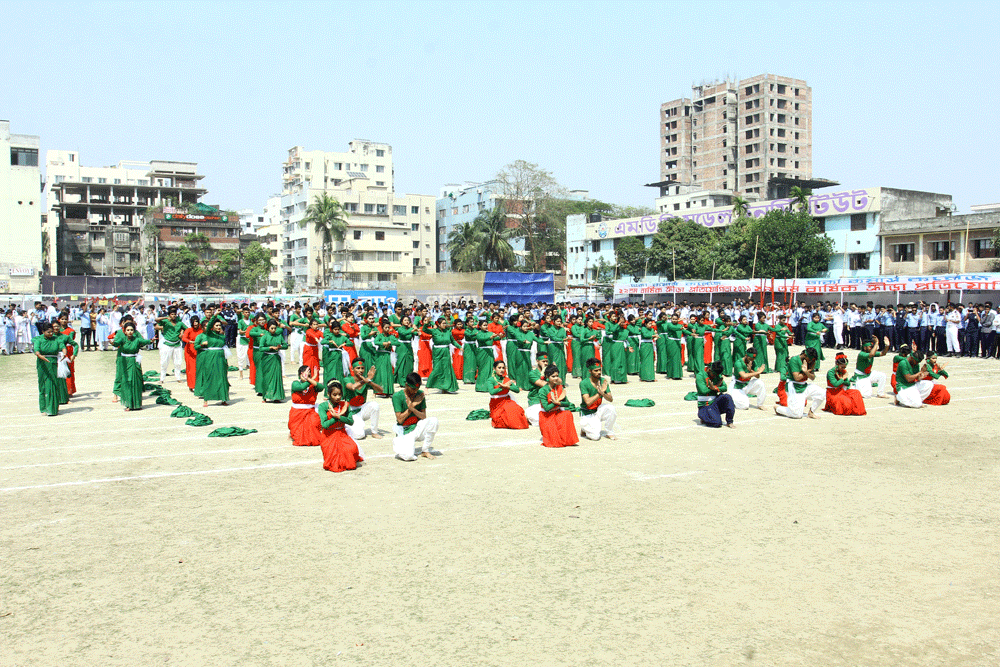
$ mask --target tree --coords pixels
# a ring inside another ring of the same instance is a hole
[[[313,225],[314,231],[320,236],[321,244],[320,262],[321,266],[321,285],[327,285],[327,256],[333,240],[343,242],[346,234],[348,222],[348,215],[337,200],[326,193],[317,195],[307,209],[305,217],[299,221],[300,228],[310,224]]]
[[[653,208],[644,206],[616,205],[612,205],[611,217],[623,219],[640,217],[648,215],[653,215],[657,212]]]
[[[475,224],[471,223],[459,223],[453,227],[449,234],[446,246],[450,255],[452,271],[469,272],[483,270],[482,256],[478,252]]]
[[[262,282],[266,283],[272,269],[272,258],[269,250],[265,248],[258,242],[254,241],[247,248],[243,254],[238,283],[241,290],[259,292]]]
[[[190,288],[197,289],[199,284],[205,279],[205,272],[201,265],[200,258],[185,245],[179,248],[165,251],[161,253],[160,264],[160,285],[169,289],[186,289]]]
[[[718,242],[721,232],[700,225],[692,221],[679,218],[674,218],[660,222],[657,233],[653,237],[649,251],[650,256],[649,265],[651,271],[659,275],[681,280],[700,279],[710,279],[712,275],[713,253]]]
[[[738,219],[749,217],[749,202],[740,196],[735,196],[733,202],[733,207],[732,211],[734,216]]]
[[[622,275],[632,275],[633,281],[638,282],[646,273],[646,267],[649,256],[649,252],[642,242],[637,236],[622,238],[615,249],[615,256],[617,265]]]
[[[515,268],[517,259],[510,241],[515,231],[508,228],[506,211],[504,206],[495,206],[493,209],[481,212],[472,223],[475,242],[474,248],[478,257],[481,257],[486,270],[499,271],[506,271]]]
[[[234,248],[220,252],[211,265],[206,267],[206,279],[211,282],[228,289],[235,289],[239,287],[240,258],[240,252]]]
[[[742,218],[727,228],[717,247],[718,256],[723,263],[740,275],[733,277],[795,278],[797,261],[797,276],[809,278],[826,269],[832,252],[833,241],[819,230],[818,224],[808,213],[773,210],[760,218]],[[756,248],[756,267],[753,261]]]
[[[549,171],[542,169],[536,164],[518,160],[502,168],[496,178],[500,186],[498,190],[507,214],[516,224],[516,236],[524,239],[527,253],[525,268],[532,273],[546,270],[548,252],[564,252],[557,249],[564,245],[556,227],[557,216],[552,213],[544,214],[553,199],[565,199],[565,192]],[[562,217],[563,226],[566,220]]]
[[[810,213],[810,205],[809,198],[812,194],[812,190],[794,186],[790,190],[790,195],[793,200],[792,207],[797,207],[800,212],[806,213]]]
[[[600,257],[596,269],[596,276],[595,283],[599,292],[601,293],[605,300],[611,300],[613,296],[615,278],[618,271],[615,266],[607,263],[603,257]]]

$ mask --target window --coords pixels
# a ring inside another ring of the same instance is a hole
[[[417,223],[411,223],[411,231],[415,231],[413,232],[419,231],[419,224]]]
[[[777,121],[778,123],[782,123],[786,122],[786,118],[785,114],[778,114],[777,117]]]
[[[786,159],[784,158],[778,158],[777,162],[777,166],[780,167],[785,167],[786,165]]]
[[[893,260],[895,262],[910,262],[914,261],[915,244],[913,243],[892,244]]]
[[[379,215],[387,215],[388,205],[386,204],[376,204],[376,213]]]
[[[353,233],[353,239],[356,240],[361,240],[362,238],[362,231],[360,230],[354,230]]]
[[[91,183],[93,179],[90,177],[82,177],[81,180],[82,183]]]
[[[364,261],[364,252],[352,251],[351,256],[352,261]]]
[[[384,157],[385,153],[384,149],[376,149],[376,157]]]
[[[931,242],[932,250],[932,259],[938,261],[951,259],[955,259],[955,245],[953,240],[950,244],[950,254],[949,251],[949,242],[947,241]]]
[[[419,212],[419,206],[411,206],[410,211],[410,213],[415,215],[420,213]]]
[[[361,164],[360,167],[360,171],[363,172],[367,172],[369,167],[369,164]]]
[[[376,165],[376,173],[384,173],[385,169],[383,165]]]
[[[594,252],[600,252],[601,248],[601,241],[599,240],[594,240],[591,244],[591,251]]]
[[[849,260],[850,264],[849,268],[853,271],[858,270],[869,270],[869,253],[854,253],[849,255]]]
[[[333,169],[336,170],[343,170],[343,163],[338,162],[334,162],[336,163],[333,163]]]
[[[373,214],[375,211],[375,205],[373,204],[366,204],[368,203],[364,204],[364,212],[367,214]]]
[[[15,166],[38,167],[38,150],[29,148],[18,148],[12,147],[10,154],[10,162],[11,166]]]
[[[419,241],[413,241],[412,243],[412,247],[415,249],[419,248]]]
[[[680,210],[680,204],[678,203],[674,203],[673,207],[675,211],[678,210]]]
[[[447,209],[440,209],[438,212],[438,218],[442,218],[446,217],[447,211]]]
[[[467,204],[468,205],[463,205],[462,210],[463,213],[468,213],[469,211],[470,206]]]
[[[781,128],[777,128],[777,136],[780,137],[785,137],[786,133],[785,129]]]
[[[863,213],[851,215],[851,231],[864,231],[867,227],[867,214]]]
[[[380,231],[376,231],[375,234],[375,240],[377,241],[381,241],[385,240],[385,232]]]
[[[358,203],[349,202],[342,205],[344,209],[349,212],[358,212]]]
[[[453,207],[451,210],[451,214],[453,215],[457,215],[458,213],[458,207]]]
[[[114,184],[121,184],[121,179],[117,178],[116,178],[112,180]]]
[[[393,215],[404,216],[406,215],[406,205],[393,205]]]
[[[973,256],[978,259],[985,258],[992,258],[996,257],[996,251],[993,245],[992,239],[977,239],[973,241]]]

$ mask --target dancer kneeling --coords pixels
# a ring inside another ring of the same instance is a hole
[[[872,370],[874,357],[885,356],[884,352],[878,350],[878,338],[876,337],[864,343],[856,361],[855,378],[857,388],[863,398],[871,398],[874,394],[879,398],[884,398],[887,381],[885,373]]]
[[[947,405],[950,401],[950,393],[945,386],[937,381],[940,378],[948,378],[949,376],[944,367],[939,365],[936,353],[930,353],[927,357],[924,369],[928,373],[928,377],[934,382],[934,386],[929,396],[925,398],[924,403],[928,405]]]
[[[602,436],[615,441],[614,427],[616,420],[616,411],[612,404],[613,400],[609,387],[609,378],[602,376],[602,363],[596,359],[588,359],[586,365],[590,376],[583,379],[580,384],[582,398],[580,423],[581,433],[590,440],[599,440]]]
[[[356,469],[357,463],[363,461],[363,455],[356,442],[346,431],[346,427],[353,423],[348,404],[342,400],[343,392],[341,383],[333,379],[327,386],[328,401],[320,404],[320,411],[323,440],[321,445],[324,469],[335,472]]]
[[[438,428],[438,418],[426,416],[426,402],[424,392],[420,392],[421,380],[419,373],[413,372],[406,376],[404,387],[393,395],[392,401],[396,417],[395,436],[393,442],[393,450],[397,457],[405,461],[413,461],[417,459],[415,448],[417,441],[422,441],[423,445],[420,457],[433,458],[432,443]]]
[[[318,372],[311,372],[309,366],[300,366],[298,375],[299,379],[291,383],[292,401],[288,420],[289,436],[295,446],[319,446],[323,440],[319,415],[316,409],[317,387],[319,376]]]
[[[529,425],[523,409],[510,397],[510,392],[520,392],[520,388],[506,373],[506,363],[500,358],[494,362],[489,384],[491,397],[489,404],[489,410],[493,428],[504,429],[527,429]]]
[[[757,353],[755,348],[748,346],[743,357],[734,361],[734,386],[730,394],[736,409],[745,410],[751,406],[750,396],[756,396],[756,403],[753,407],[762,411],[766,393],[765,385],[759,376],[765,371],[764,365],[756,366],[755,362]]]
[[[795,419],[799,419],[806,415],[811,418],[818,419],[817,412],[823,409],[826,398],[825,391],[808,380],[815,380],[815,369],[818,363],[818,353],[814,347],[805,347],[800,354],[790,359],[788,363],[787,378],[787,383],[791,388],[787,395],[787,406],[775,406],[775,413],[784,416]]]
[[[536,367],[529,372],[528,379],[530,384],[530,388],[528,396],[528,407],[525,411],[526,418],[530,426],[535,426],[539,424],[539,417],[541,410],[541,400],[548,392],[548,385],[544,378],[544,374],[548,366],[548,355],[544,352],[539,352],[536,356]]]
[[[548,365],[544,372],[548,393],[540,399],[543,410],[539,413],[539,424],[542,435],[542,446],[555,448],[578,445],[579,439],[573,421],[572,412],[568,409],[571,405],[566,396],[566,392],[562,382],[558,367],[554,365]]]
[[[907,356],[899,361],[896,372],[896,405],[911,408],[922,408],[925,400],[929,397],[934,388],[934,383],[928,379],[929,375],[928,370],[920,370],[920,364],[923,359],[923,354],[916,350],[909,350]]]
[[[724,365],[722,361],[715,361],[705,366],[704,370],[696,374],[696,391],[698,403],[698,417],[705,426],[719,429],[722,425],[722,413],[726,414],[726,427],[735,428],[733,423],[735,411],[734,399],[727,392],[727,386],[723,375]]]
[[[866,415],[866,410],[862,394],[858,389],[853,388],[856,381],[856,375],[851,375],[847,369],[848,361],[847,356],[841,352],[837,352],[835,359],[835,366],[827,372],[826,406],[822,409],[837,415],[856,416]]]
[[[378,430],[380,407],[374,400],[368,400],[368,392],[370,388],[377,394],[384,394],[384,389],[378,384],[373,381],[377,368],[373,365],[365,374],[365,363],[363,357],[359,356],[352,361],[351,374],[344,379],[345,394],[354,422],[348,429],[351,436],[357,441],[366,438],[365,421],[369,422],[372,438],[381,439],[382,437]]]

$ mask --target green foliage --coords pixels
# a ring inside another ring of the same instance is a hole
[[[259,291],[262,283],[266,283],[272,268],[272,260],[269,249],[264,248],[259,242],[253,241],[244,252],[238,281],[240,289],[246,291]]]
[[[199,258],[203,261],[208,261],[212,259],[213,251],[210,244],[209,238],[203,233],[196,233],[185,236],[185,246]]]
[[[205,271],[202,267],[199,257],[186,246],[182,246],[179,248],[162,252],[160,259],[160,282],[161,288],[181,290],[190,287],[196,289],[204,281],[206,276]]]
[[[507,227],[506,207],[499,205],[492,209],[481,213],[470,223],[462,223],[455,226],[449,234],[447,245],[451,258],[452,269],[461,272],[481,271],[485,270],[496,271],[512,270],[516,267],[517,259],[510,241],[516,231]]]
[[[615,256],[617,265],[623,275],[631,275],[637,283],[646,273],[646,263],[650,256],[649,251],[638,237],[621,238],[615,251]]]
[[[719,232],[682,218],[674,218],[660,222],[658,230],[651,243],[649,268],[650,272],[663,276],[680,280],[693,279],[705,279],[711,277],[713,260],[717,259],[714,255],[713,250],[718,242]]]
[[[734,216],[738,219],[746,218],[749,214],[749,202],[742,197],[736,196],[733,200],[733,207],[732,211]]]
[[[797,208],[799,212],[809,213],[809,198],[812,194],[812,190],[794,186],[790,190],[790,195],[793,200],[792,205],[793,208]]]
[[[654,215],[656,212],[654,208],[642,206],[613,205],[610,215],[615,218],[623,219],[640,217],[648,215]]]
[[[606,300],[611,300],[613,296],[613,286],[617,273],[617,267],[606,262],[603,257],[600,257],[597,266],[595,282],[598,290]]]
[[[832,252],[833,241],[819,230],[817,223],[807,213],[773,209],[761,218],[743,218],[730,226],[720,240],[719,257],[743,275],[737,277],[794,278],[798,261],[798,277],[809,278],[826,269]],[[755,246],[756,250],[756,267],[754,268]]]
[[[565,215],[559,220],[559,209],[552,207],[552,199],[565,199],[565,191],[548,170],[542,169],[536,164],[518,160],[503,168],[496,178],[500,185],[499,192],[508,217],[515,223],[516,237],[525,239],[526,259],[526,271],[537,272],[546,270],[552,255],[557,259],[565,256]]]
[[[206,279],[211,282],[228,289],[237,289],[239,285],[240,259],[238,250],[233,249],[231,250],[225,250],[219,253],[215,260],[210,266],[206,266]]]
[[[289,294],[294,293],[295,289],[295,279],[291,276],[287,276],[284,280],[284,286],[285,292]]]
[[[298,222],[301,228],[311,224],[315,232],[320,236],[321,244],[321,275],[320,280],[322,285],[326,285],[327,263],[331,245],[334,240],[342,242],[346,236],[348,215],[341,206],[340,202],[326,193],[317,195],[307,209],[305,217]]]

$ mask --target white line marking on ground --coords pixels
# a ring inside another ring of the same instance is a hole
[[[708,471],[692,471],[655,475],[646,475],[641,473],[629,471],[625,473],[637,481],[645,481],[664,478],[676,478],[694,475],[703,474]]]
[[[54,462],[4,467],[0,467],[0,470],[13,470],[29,468],[45,467],[69,465],[86,465],[124,461],[128,461],[186,456],[214,455],[219,454],[259,451],[286,450],[287,446],[277,447],[251,448],[186,452],[163,454],[141,455],[82,461],[74,461]]]

